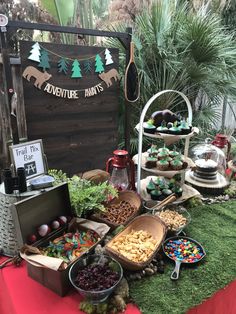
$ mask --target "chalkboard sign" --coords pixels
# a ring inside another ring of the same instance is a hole
[[[27,142],[21,144],[15,145],[10,146],[10,151],[12,162],[15,168],[16,169],[20,167],[24,167],[26,175],[26,178],[29,179],[46,173],[46,169],[44,161],[45,160],[44,155],[42,141],[41,139],[33,141]]]

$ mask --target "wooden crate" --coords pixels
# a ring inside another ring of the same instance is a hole
[[[27,236],[34,233],[38,226],[45,223],[48,223],[57,217],[63,215],[68,216],[72,216],[68,187],[66,183],[52,188],[38,195],[23,200],[12,205],[12,214],[16,228],[18,242],[22,245],[26,242]],[[57,271],[42,267],[37,267],[27,262],[27,267],[28,275],[32,278],[59,295],[63,296],[68,292],[71,287],[68,276],[68,272],[71,265],[65,270],[61,271]],[[60,235],[65,231],[67,226],[49,234],[49,236],[38,241],[33,245],[37,246],[44,246],[50,240]]]

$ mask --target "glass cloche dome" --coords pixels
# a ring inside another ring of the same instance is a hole
[[[226,163],[226,158],[224,152],[219,148],[210,143],[213,141],[209,138],[205,139],[205,143],[199,144],[194,147],[190,150],[190,156],[194,162],[197,167],[204,168],[214,168],[222,174],[225,175]]]

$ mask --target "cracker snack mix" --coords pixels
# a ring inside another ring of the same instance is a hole
[[[129,234],[123,235],[121,236],[110,245],[111,248],[126,257],[126,258],[135,262],[145,262],[153,252],[155,249],[156,241],[149,232],[141,230],[137,231],[132,230]]]
[[[187,223],[187,219],[181,214],[176,211],[166,209],[165,211],[161,211],[159,215],[160,218],[164,221],[167,226],[168,230],[173,230],[173,231],[177,230],[182,226],[183,226]]]

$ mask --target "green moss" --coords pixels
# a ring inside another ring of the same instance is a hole
[[[166,260],[165,274],[159,275],[130,283],[131,295],[143,314],[161,314],[184,313],[190,308],[200,303],[205,299],[209,297],[216,291],[222,288],[236,278],[236,252],[235,247],[236,235],[235,231],[236,219],[236,200],[221,204],[199,206],[189,210],[192,220],[186,231],[187,235],[199,241],[205,248],[207,255],[203,262],[187,267],[182,265],[179,280],[171,282],[170,275],[174,268],[174,264],[171,260]]]

